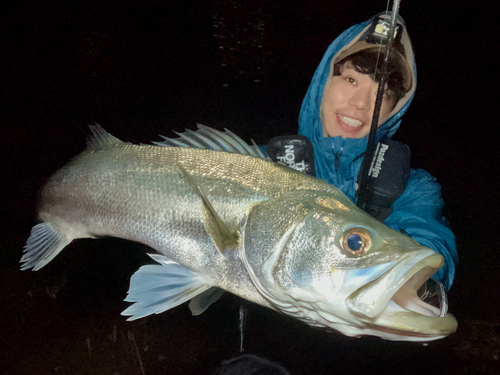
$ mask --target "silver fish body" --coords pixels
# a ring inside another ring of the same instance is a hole
[[[167,310],[189,300],[193,314],[202,313],[225,290],[250,301],[295,317],[313,326],[332,328],[350,336],[374,335],[393,340],[427,341],[443,337],[455,331],[457,323],[451,314],[440,317],[439,310],[419,300],[415,291],[444,264],[442,256],[389,228],[355,207],[345,195],[328,183],[272,162],[251,156],[196,148],[141,146],[124,143],[101,130],[88,149],[56,173],[42,190],[39,218],[43,222],[34,227],[21,260],[23,269],[43,267],[74,239],[102,236],[114,236],[146,244],[159,253],[151,257],[159,264],[143,266],[132,278],[127,300],[135,303],[123,313],[133,319]],[[223,134],[213,134],[212,140],[219,141]]]

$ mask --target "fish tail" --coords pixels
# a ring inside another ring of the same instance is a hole
[[[59,232],[49,223],[42,223],[34,226],[24,248],[24,254],[21,259],[21,270],[26,270],[31,268],[35,271],[40,269],[48,263],[65,247],[72,241],[72,238],[68,238]]]

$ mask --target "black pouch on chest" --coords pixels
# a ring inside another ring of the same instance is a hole
[[[310,175],[315,176],[314,156],[312,143],[307,137],[300,135],[288,135],[284,136],[278,136],[271,139],[268,144],[267,149],[267,153],[270,159],[274,161]]]
[[[376,146],[373,158],[370,164],[367,181],[365,189],[364,200],[360,206],[365,211],[375,218],[383,222],[389,216],[393,204],[405,190],[409,178],[410,170],[410,149],[404,144],[391,139],[387,139],[379,142]],[[356,189],[359,188],[360,179],[362,175],[362,170],[359,171]],[[357,191],[358,199],[363,196]]]

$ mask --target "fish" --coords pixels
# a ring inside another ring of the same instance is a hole
[[[40,270],[75,239],[112,236],[144,244],[151,248],[152,264],[143,265],[132,276],[125,301],[133,303],[121,314],[132,320],[163,312],[187,302],[193,315],[200,315],[225,292],[297,319],[309,325],[355,337],[368,335],[396,341],[430,341],[445,337],[456,331],[458,323],[453,315],[420,299],[416,293],[444,263],[444,258],[438,253],[376,220],[358,208],[336,187],[322,180],[266,159],[256,144],[250,145],[227,129],[223,132],[201,125],[197,131],[187,130],[176,138],[163,137],[164,141],[138,145],[121,141],[96,124],[89,126],[92,132],[87,149],[50,177],[41,192],[38,216],[40,222],[32,228],[20,261],[22,270]]]

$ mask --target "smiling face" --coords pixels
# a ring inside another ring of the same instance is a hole
[[[334,75],[331,80],[330,85],[325,89],[322,106],[322,122],[325,135],[330,137],[341,136],[345,138],[361,138],[369,133],[376,100],[378,85],[369,75],[358,72],[350,62],[346,62],[340,69],[340,75]],[[386,121],[396,104],[397,100],[390,90],[385,90],[384,96],[378,122],[379,126]]]

